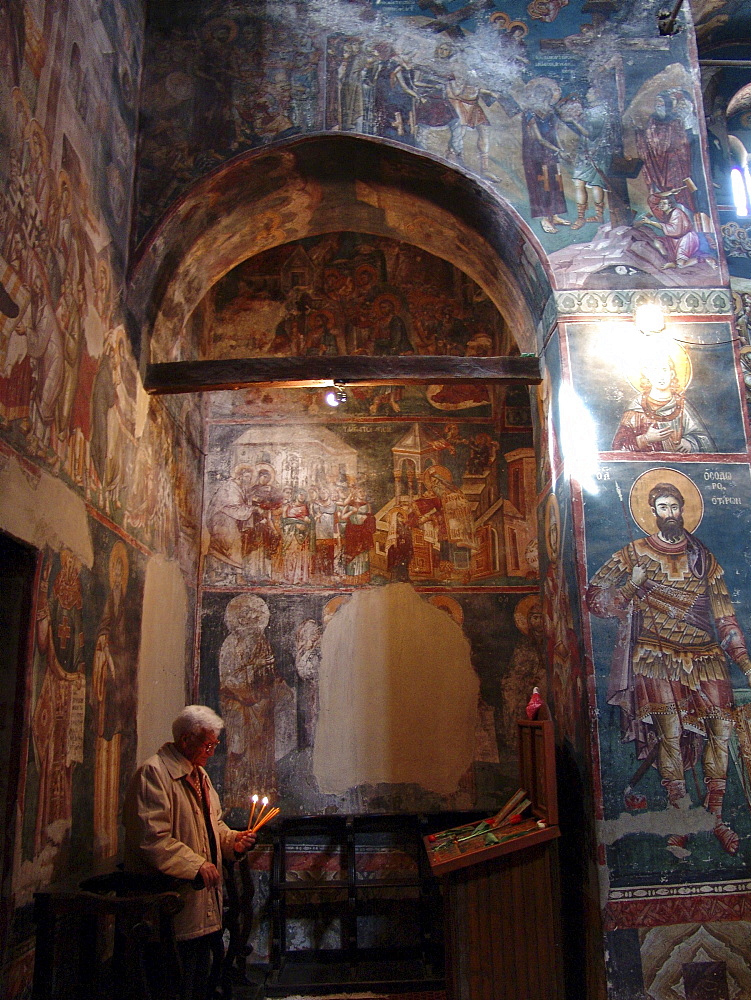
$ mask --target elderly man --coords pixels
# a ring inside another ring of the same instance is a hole
[[[221,956],[222,902],[221,860],[241,857],[255,842],[255,835],[247,831],[233,831],[222,821],[220,801],[203,766],[217,746],[224,722],[207,706],[191,705],[182,710],[172,724],[173,742],[165,744],[137,770],[130,783],[124,807],[126,869],[134,872],[157,873],[185,881],[184,908],[175,918],[175,932],[183,965],[181,1000],[203,1000],[210,995],[212,957]]]

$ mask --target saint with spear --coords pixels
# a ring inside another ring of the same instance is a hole
[[[710,550],[693,533],[703,516],[703,502],[698,488],[687,476],[664,467],[645,472],[635,482],[630,494],[630,509],[635,522],[650,535],[632,540],[607,560],[591,580],[586,597],[588,608],[597,617],[617,619],[619,624],[606,701],[620,709],[622,741],[635,741],[639,760],[655,763],[670,806],[677,812],[691,804],[684,777],[701,758],[704,784],[703,805],[714,817],[714,833],[723,850],[734,855],[739,849],[739,836],[722,817],[734,707],[729,661],[736,663],[751,684],[751,661],[726,587],[723,570]],[[668,838],[668,850],[680,859],[688,856],[688,835],[678,832]]]

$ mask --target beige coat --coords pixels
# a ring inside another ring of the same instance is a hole
[[[184,909],[174,918],[175,933],[178,940],[192,939],[222,929],[222,887],[194,889],[190,884],[204,863],[211,860],[209,840],[199,797],[187,779],[193,767],[172,743],[167,743],[138,769],[129,785],[124,808],[126,870],[144,873],[156,871],[186,881],[183,891]],[[212,826],[218,850],[227,859],[233,858],[236,832],[229,829],[221,819],[221,807],[217,793],[206,776],[210,797]],[[217,866],[221,872],[221,858]]]

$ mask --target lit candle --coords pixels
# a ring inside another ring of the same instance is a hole
[[[264,796],[261,800],[261,808],[257,815],[256,822],[256,826],[261,819],[268,805],[269,801],[268,797]],[[255,829],[255,826],[252,828]]]
[[[251,809],[249,817],[247,830],[251,830],[253,823],[253,819],[257,803],[259,798],[257,794],[253,794],[251,798]]]
[[[255,833],[265,824],[276,816],[280,811],[279,807],[273,807],[261,820],[257,820],[251,832]]]

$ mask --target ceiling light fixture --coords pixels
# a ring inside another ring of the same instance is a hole
[[[324,398],[325,403],[331,407],[338,407],[347,401],[347,394],[343,387],[338,383],[334,383],[334,385],[325,391]]]

